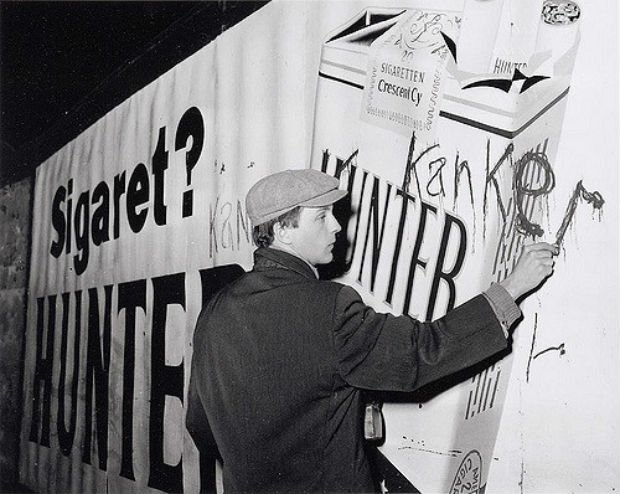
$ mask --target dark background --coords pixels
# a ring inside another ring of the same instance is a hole
[[[196,1],[114,2],[82,1],[58,1],[40,2],[0,0],[0,186],[20,179],[32,173],[36,166],[118,104],[211,41],[221,33],[267,2]]]

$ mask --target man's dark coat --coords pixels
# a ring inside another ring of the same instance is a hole
[[[338,283],[318,280],[310,267],[302,260],[284,252],[265,248],[256,250],[254,269],[219,292],[202,311],[195,331],[187,427],[198,445],[211,430],[223,458],[224,492],[368,492],[374,490],[364,446],[362,389],[409,391],[478,362],[505,348],[507,344],[503,331],[488,301],[481,295],[451,311],[444,317],[432,323],[421,323],[410,318],[377,313],[366,305],[352,288]]]

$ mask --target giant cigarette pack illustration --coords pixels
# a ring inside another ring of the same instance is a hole
[[[472,48],[458,43],[464,12],[368,9],[334,32],[323,45],[319,71],[311,166],[339,177],[348,190],[350,203],[342,206],[348,243],[340,250],[340,280],[355,287],[375,309],[431,321],[505,277],[516,263],[522,245],[543,236],[542,221],[560,164],[554,163],[578,40],[576,15],[562,23],[551,16],[538,16],[535,49],[527,64],[494,63],[486,73],[473,73],[459,63],[459,53]],[[502,356],[411,396],[388,397],[383,407],[386,427],[381,453],[406,486],[424,492],[484,492],[512,363],[510,355]]]

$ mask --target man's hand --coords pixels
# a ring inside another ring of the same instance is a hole
[[[559,253],[559,247],[545,242],[541,242],[525,246],[522,251],[521,255],[517,264],[509,276],[499,283],[506,289],[515,300],[532,290],[542,283],[553,271],[554,261],[553,257]]]

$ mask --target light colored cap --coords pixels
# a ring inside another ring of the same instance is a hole
[[[339,189],[339,180],[329,175],[316,170],[308,169],[301,170],[288,170],[269,175],[259,180],[249,191],[246,198],[246,206],[247,212],[254,226],[267,222],[299,206],[310,207],[319,207],[331,205],[345,196],[347,192]]]

